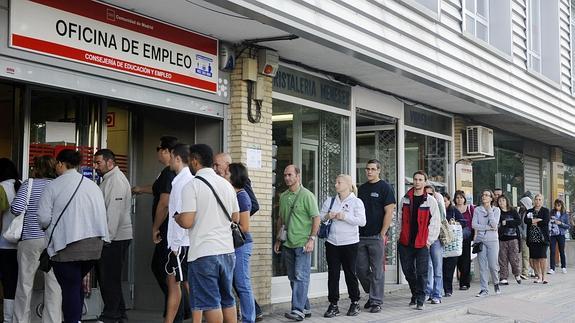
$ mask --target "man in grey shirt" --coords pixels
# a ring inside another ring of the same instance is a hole
[[[126,311],[122,290],[122,273],[128,250],[133,235],[131,217],[131,187],[126,177],[116,164],[116,156],[110,149],[100,149],[94,156],[94,168],[102,180],[100,185],[104,198],[106,209],[108,227],[111,243],[104,246],[101,257],[96,266],[98,282],[101,290],[104,307],[99,319],[103,323],[112,323],[127,320]]]

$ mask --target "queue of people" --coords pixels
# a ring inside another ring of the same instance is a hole
[[[94,154],[94,168],[101,180],[99,186],[76,171],[82,159],[77,151],[65,148],[54,158],[47,156],[35,158],[32,176],[21,184],[16,166],[8,159],[0,158],[0,207],[3,234],[16,216],[24,216],[21,240],[16,243],[0,236],[0,275],[4,297],[4,322],[30,322],[32,279],[39,267],[45,272],[43,322],[80,322],[84,298],[83,277],[94,268],[105,305],[98,321],[106,323],[128,322],[121,280],[130,242],[133,238],[131,215],[132,194],[153,194],[151,239],[156,244],[150,267],[165,298],[164,323],[181,322],[190,317],[197,323],[204,319],[208,322],[256,322],[263,315],[252,290],[249,265],[255,239],[250,232],[250,217],[259,209],[246,166],[233,162],[227,153],[214,154],[209,146],[202,144],[188,145],[171,136],[163,136],[156,150],[157,158],[164,168],[152,185],[132,187],[116,163],[115,153],[108,149],[101,149]],[[509,199],[499,190],[481,192],[481,203],[476,207],[468,203],[464,192],[456,191],[453,198],[437,193],[423,170],[412,175],[413,185],[399,201],[396,222],[398,252],[402,270],[411,290],[410,306],[423,311],[425,302],[440,305],[442,298],[453,296],[453,279],[457,271],[460,291],[471,287],[470,273],[472,249],[478,258],[480,282],[478,297],[489,296],[489,279],[497,295],[512,277],[519,285],[531,275],[536,283],[549,284],[544,275],[556,272],[555,249],[559,250],[562,272],[566,274],[565,235],[570,225],[563,201],[556,200],[552,211],[544,207],[542,194],[521,197],[519,212],[512,207]],[[315,195],[301,184],[301,171],[296,165],[288,165],[283,172],[287,190],[280,195],[276,240],[272,249],[283,258],[292,291],[291,306],[285,317],[296,322],[312,316],[308,293],[311,270],[311,258],[321,226],[323,232],[328,270],[328,306],[323,317],[331,318],[341,314],[338,306],[340,272],[342,268],[351,304],[345,315],[356,316],[362,313],[360,284],[367,296],[363,309],[376,314],[383,308],[385,247],[396,209],[395,193],[390,185],[380,178],[381,163],[374,159],[367,162],[365,169],[367,181],[356,188],[351,175],[341,174],[335,178],[335,194],[325,199],[320,210]],[[449,239],[460,239],[461,256],[445,256],[445,245]],[[461,235],[448,237],[449,224],[461,226]],[[547,247],[551,249],[550,267],[547,271]],[[237,312],[234,290],[239,300],[240,316]]]

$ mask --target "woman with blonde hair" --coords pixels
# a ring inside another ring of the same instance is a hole
[[[331,221],[329,233],[325,242],[327,264],[328,262],[328,299],[330,304],[323,317],[329,318],[339,315],[339,310],[337,304],[339,300],[339,285],[340,271],[343,266],[344,275],[351,303],[347,316],[353,316],[358,315],[360,311],[359,303],[360,294],[356,271],[356,263],[359,240],[359,227],[366,225],[366,218],[364,204],[356,195],[358,191],[350,175],[337,175],[335,187],[337,195],[326,199],[320,212],[322,221]]]
[[[547,248],[549,244],[549,210],[543,206],[543,198],[542,194],[537,194],[534,198],[533,208],[529,209],[524,220],[528,227],[527,230],[527,243],[529,250],[530,259],[537,275],[537,279],[533,283],[541,283],[545,284],[549,283],[545,280],[545,276],[547,257]]]

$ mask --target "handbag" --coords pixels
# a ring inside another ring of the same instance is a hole
[[[453,241],[454,237],[450,227],[449,224],[445,218],[442,218],[441,221],[440,231],[439,238],[442,245],[445,245],[450,243]]]
[[[199,179],[207,185],[211,190],[215,196],[218,203],[231,223],[230,227],[232,232],[233,244],[236,249],[244,245],[246,239],[244,234],[241,230],[238,224],[233,221],[230,215],[216,192],[210,183],[205,179],[199,176],[194,177]]]
[[[453,236],[453,240],[448,243],[443,245],[443,251],[442,249],[443,258],[456,257],[461,256],[463,249],[463,230],[461,224],[457,222],[452,218],[449,223],[449,227],[451,232]]]
[[[545,243],[545,239],[541,230],[538,226],[531,226],[528,230],[528,242],[531,244],[543,244]]]
[[[332,219],[329,219],[329,220],[321,222],[320,227],[318,233],[318,237],[326,239],[329,235],[330,229],[332,223]],[[333,206],[336,197],[332,197],[331,202],[329,208],[327,212],[329,214]]]
[[[31,177],[28,181],[26,202],[25,206],[23,210],[20,215],[14,218],[11,223],[7,229],[3,234],[3,238],[8,241],[12,243],[16,243],[21,240],[22,230],[23,232],[24,217],[28,207],[31,194],[32,188],[33,179]]]
[[[46,273],[50,271],[52,267],[51,264],[50,257],[47,251],[46,247],[42,252],[39,258],[39,268]],[[63,214],[76,194],[85,176],[81,176],[81,179],[75,190],[65,206],[62,210],[52,230],[47,246],[49,246],[52,240],[53,234]]]
[[[477,254],[481,252],[483,248],[483,242],[475,242],[472,247],[472,252],[473,254]]]

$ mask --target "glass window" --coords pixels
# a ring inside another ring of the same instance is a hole
[[[437,13],[439,10],[439,0],[415,0],[416,2],[429,9]]]
[[[465,12],[465,29],[464,31],[486,42],[489,42],[489,0],[466,0],[465,3],[464,14]]]
[[[488,189],[501,188],[506,196],[508,196],[513,206],[517,206],[520,198],[524,191],[524,175],[523,154],[519,152],[497,147],[495,149],[495,155],[493,159],[478,161],[473,161],[473,181],[474,201],[481,201],[479,195],[483,189]]]
[[[532,72],[539,74],[554,82],[560,82],[561,77],[560,48],[560,33],[559,0],[547,0],[544,2],[540,0],[527,0],[527,44],[528,66]]]
[[[316,195],[319,206],[326,199],[336,193],[334,188],[336,176],[342,173],[349,173],[349,121],[347,117],[332,113],[280,100],[273,100],[272,130],[273,140],[273,161],[274,175],[272,180],[273,188],[273,237],[276,237],[276,220],[278,216],[280,194],[286,190],[283,178],[283,171],[287,165],[294,164],[300,167],[302,184]],[[312,257],[312,272],[323,272],[327,271],[323,241],[318,241]],[[282,258],[274,254],[273,259],[273,276],[286,276]]]
[[[433,184],[438,192],[443,193],[450,191],[448,186],[450,173],[450,141],[420,134],[408,131],[405,131],[405,165],[406,191],[412,185],[412,174],[418,170],[424,170],[428,175],[430,183]]]

